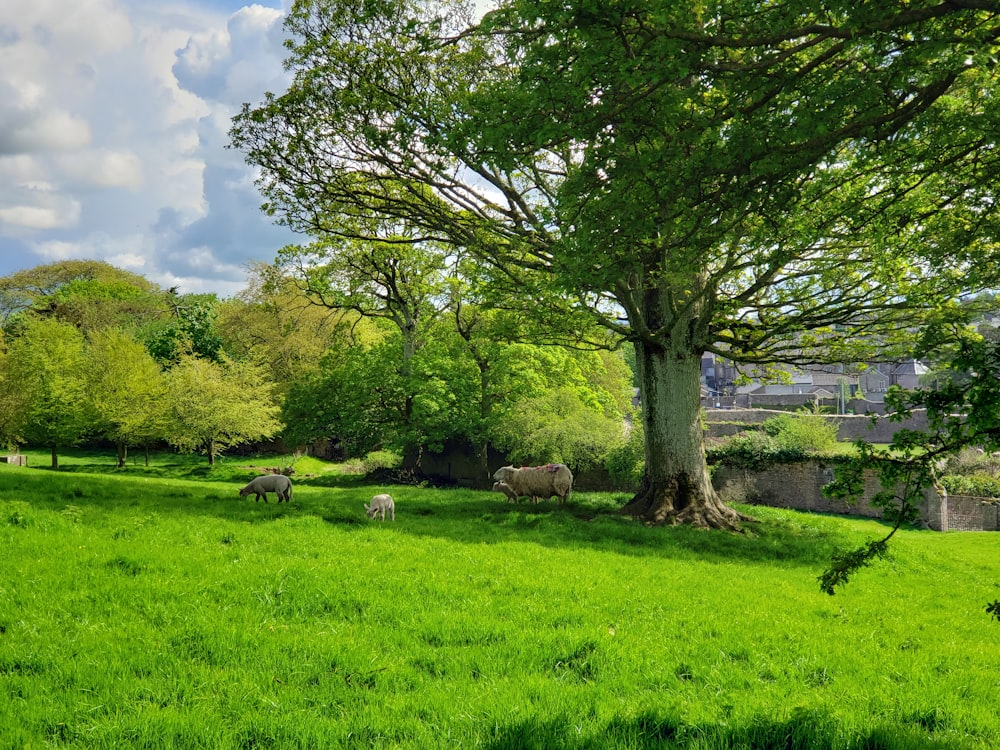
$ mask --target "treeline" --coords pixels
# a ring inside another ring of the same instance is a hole
[[[556,337],[550,316],[543,333],[531,316],[459,294],[455,274],[439,273],[438,285],[427,286],[431,275],[420,276],[426,294],[403,311],[399,300],[384,302],[387,287],[372,283],[364,292],[369,308],[333,293],[338,276],[329,268],[324,291],[316,288],[316,279],[277,265],[255,265],[247,288],[231,300],[164,290],[140,276],[97,261],[70,261],[41,266],[0,279],[2,342],[0,349],[0,436],[10,450],[23,444],[51,449],[53,467],[60,449],[99,439],[115,444],[122,465],[131,449],[167,444],[183,451],[203,451],[210,461],[231,446],[281,439],[288,448],[310,447],[322,441],[347,458],[390,449],[419,464],[420,455],[457,439],[473,445],[485,461],[487,446],[495,446],[519,462],[562,461],[579,468],[603,465],[634,468],[642,443],[631,433],[633,372],[622,353],[598,331],[573,329],[571,314]],[[392,294],[408,294],[405,279],[398,279]]]

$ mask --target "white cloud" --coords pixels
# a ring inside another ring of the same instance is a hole
[[[117,151],[109,149],[97,149],[78,152],[68,156],[55,158],[55,163],[68,178],[72,178],[76,183],[102,187],[121,187],[134,190],[143,185],[143,164],[136,153],[128,151]]]
[[[219,0],[75,0],[35,0],[29,3],[0,3],[0,275],[43,262],[74,258],[102,259],[182,290],[234,293],[242,287],[247,262],[273,259],[278,248],[294,238],[259,212],[260,200],[240,153],[227,149],[230,118],[244,101],[259,102],[266,90],[283,91],[282,11],[261,5],[237,6],[228,15],[208,9],[225,4]]]

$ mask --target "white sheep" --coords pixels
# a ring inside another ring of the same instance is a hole
[[[241,497],[251,494],[256,494],[255,500],[259,502],[261,496],[267,504],[267,492],[273,492],[277,494],[279,503],[283,501],[291,502],[293,492],[291,480],[287,476],[279,475],[267,475],[259,476],[252,480],[238,492]]]
[[[571,471],[565,464],[548,464],[544,466],[515,468],[511,466],[500,467],[494,474],[494,490],[501,491],[509,497],[530,496],[535,503],[539,497],[547,499],[554,495],[558,497],[560,503],[566,502],[572,489],[573,477]]]
[[[375,518],[376,514],[380,514],[380,520],[384,521],[387,510],[391,520],[395,521],[393,498],[387,494],[378,494],[373,497],[370,505],[366,504],[364,506],[366,514],[369,518]]]

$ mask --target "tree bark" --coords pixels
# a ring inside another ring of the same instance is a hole
[[[721,501],[712,485],[705,456],[703,431],[701,421],[700,384],[701,352],[677,347],[671,350],[644,342],[637,342],[635,346],[641,397],[642,421],[645,432],[645,472],[640,490],[622,511],[651,524],[689,524],[697,527],[740,530],[740,522],[754,520],[734,510]]]
[[[51,448],[51,469],[58,469],[59,465],[58,460],[58,450],[56,445],[52,443]]]

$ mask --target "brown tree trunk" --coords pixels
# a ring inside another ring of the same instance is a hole
[[[723,504],[712,486],[705,455],[701,418],[700,387],[701,352],[678,349],[669,350],[644,342],[637,342],[636,347],[643,425],[645,433],[645,473],[640,490],[622,511],[651,524],[689,524],[699,527],[739,530],[741,521],[754,520]]]
[[[57,447],[55,444],[51,444],[51,469],[58,469],[58,458]]]

